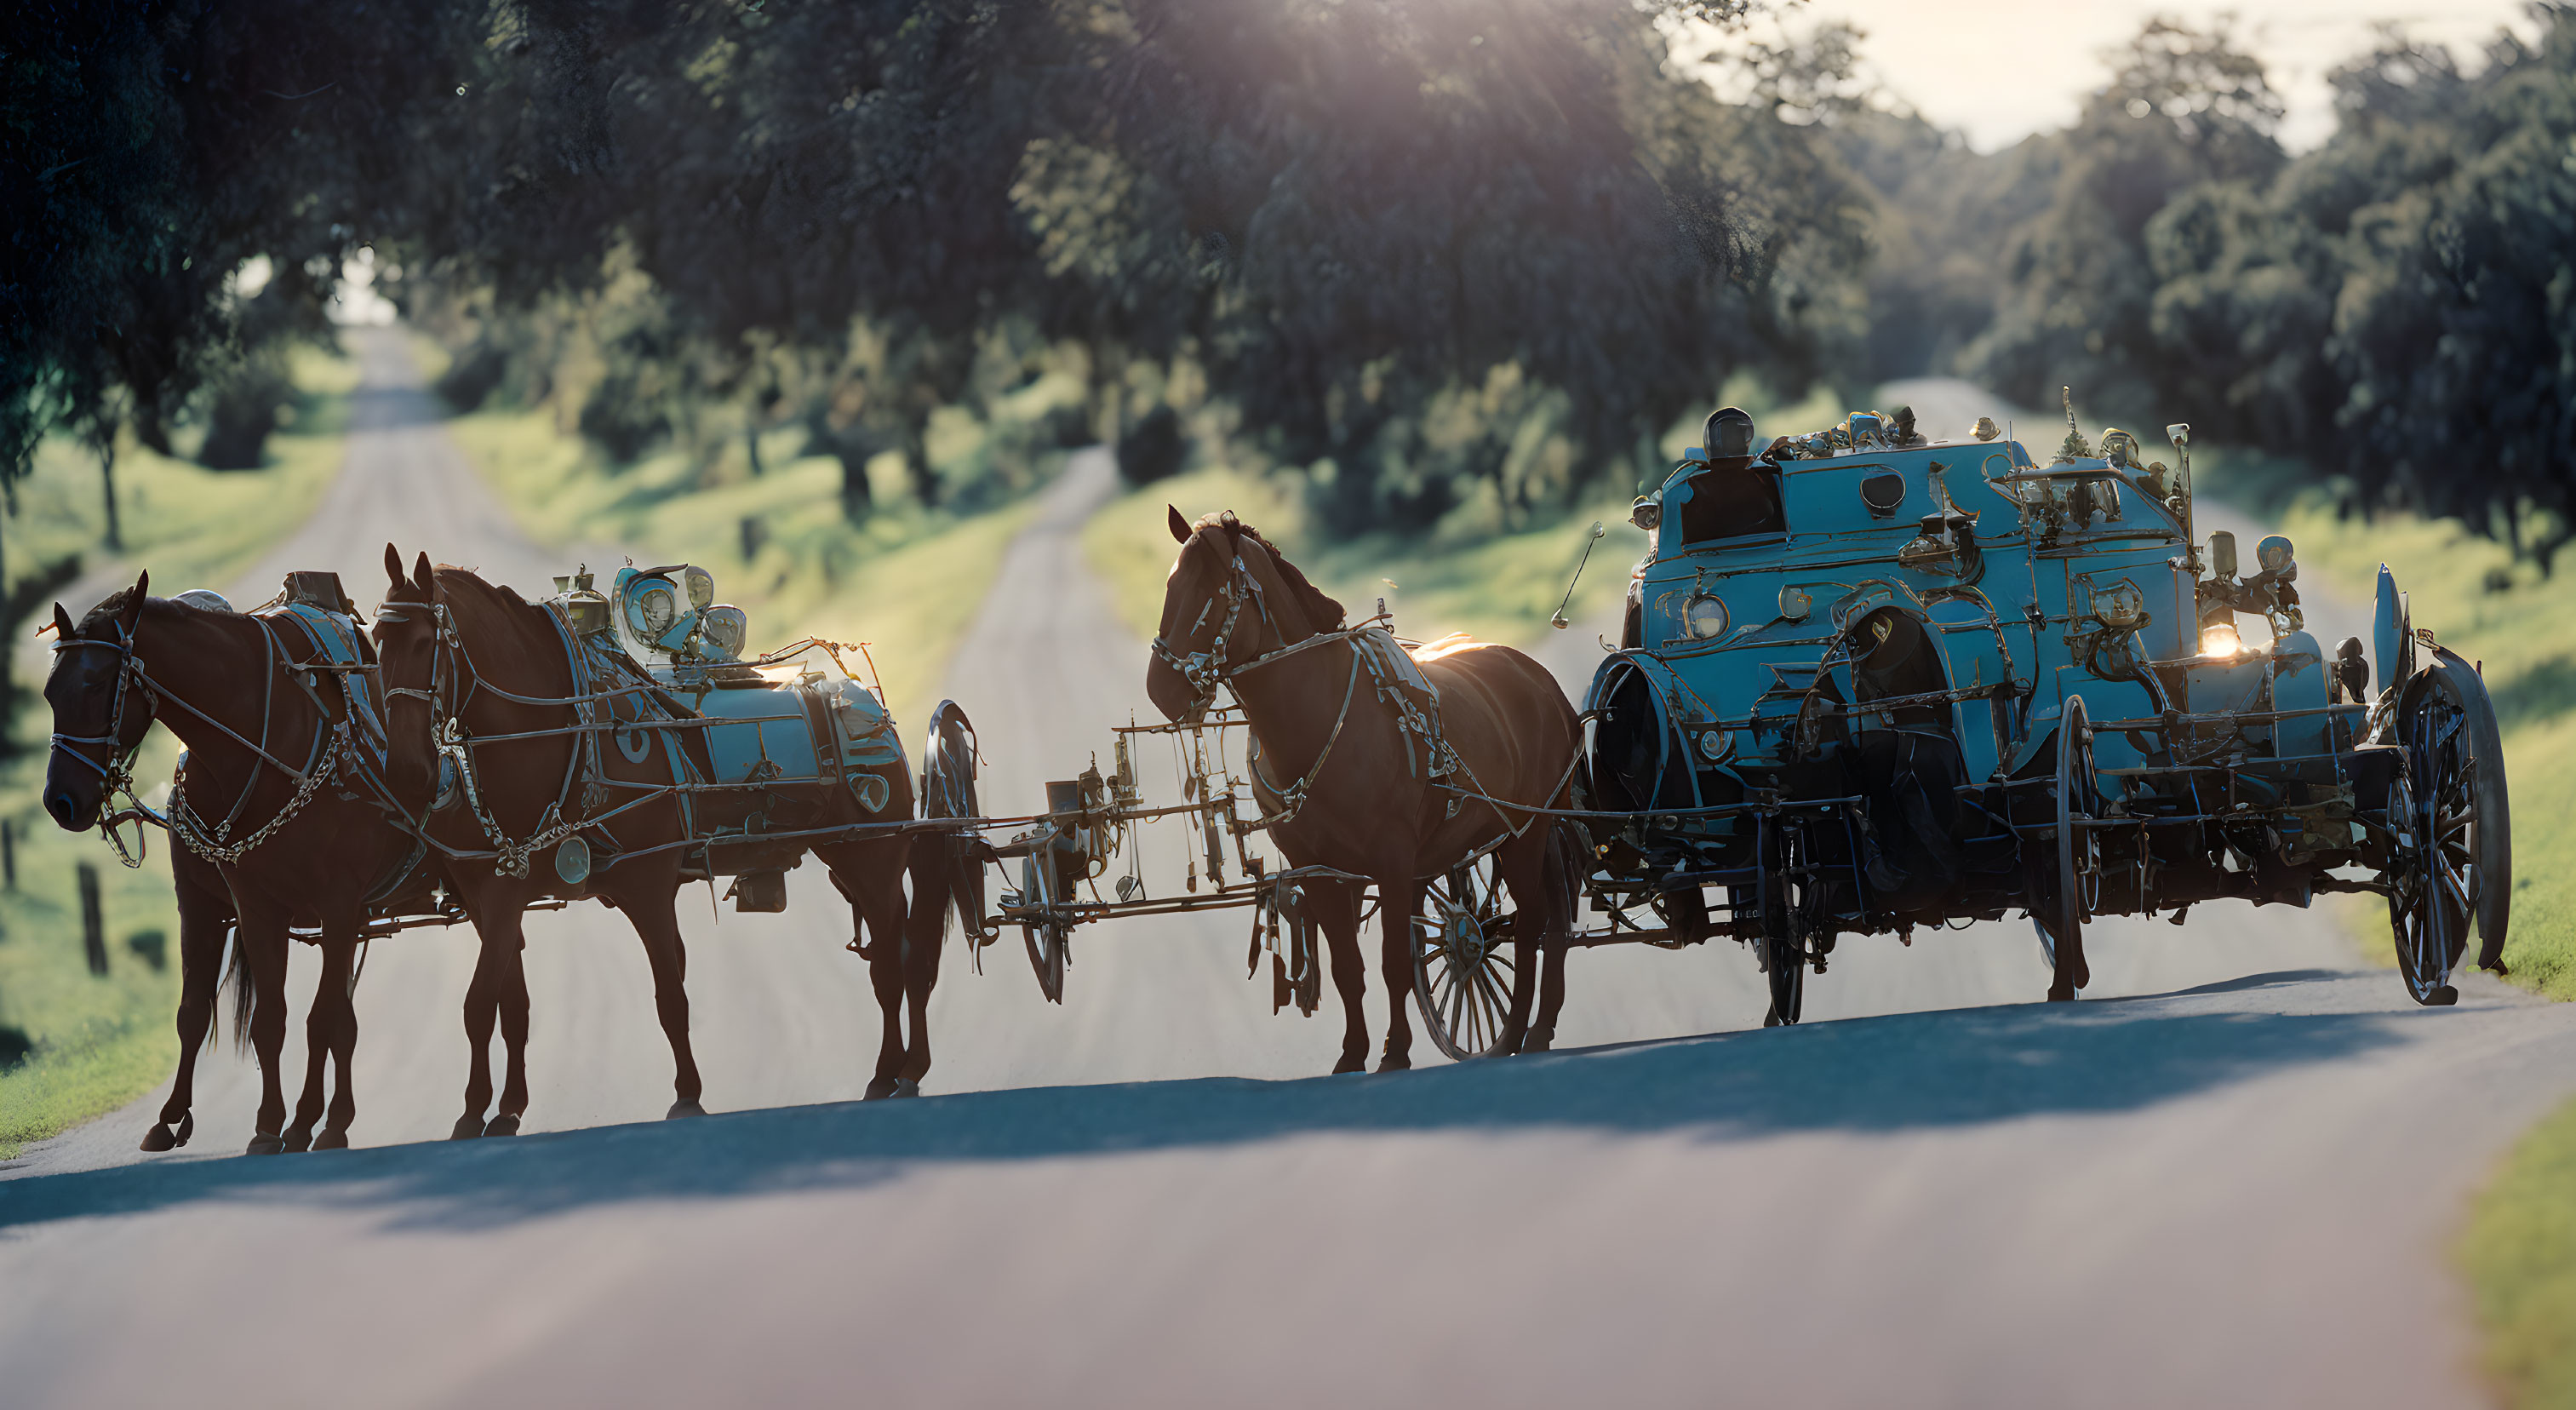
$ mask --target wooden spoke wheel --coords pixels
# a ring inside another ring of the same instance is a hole
[[[1515,985],[1521,978],[1508,951],[1510,917],[1503,909],[1499,871],[1490,853],[1424,885],[1414,925],[1414,999],[1425,1030],[1442,1052],[1459,1062],[1501,1053]]]
[[[2390,789],[2388,825],[2395,838],[2388,875],[2392,927],[2400,971],[2415,1002],[2436,1007],[2456,1003],[2457,991],[2448,980],[2465,949],[2472,916],[2482,910],[2483,890],[2493,873],[2509,874],[2509,830],[2482,825],[2483,811],[2501,812],[2501,760],[2484,758],[2476,748],[2470,704],[2459,685],[2440,671],[2425,672],[2405,687],[2395,728],[2407,765]],[[2494,788],[2481,790],[2481,774],[2494,769]]]
[[[2081,940],[2083,923],[2098,911],[2103,870],[2102,851],[2097,830],[2087,825],[2105,812],[2094,763],[2092,732],[2081,696],[2067,698],[2059,726],[2053,824],[2055,857],[2032,913],[2042,951],[2053,972],[2057,969],[2062,939]]]

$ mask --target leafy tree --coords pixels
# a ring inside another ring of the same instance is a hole
[[[1992,326],[1962,357],[1968,373],[2025,402],[2051,401],[2060,382],[2077,382],[2099,402],[2135,407],[2152,401],[2161,352],[2149,320],[2158,284],[2148,250],[2147,225],[2178,192],[2209,182],[2266,180],[2286,160],[2273,135],[2283,109],[2258,61],[2238,49],[2227,20],[2203,32],[2163,17],[2148,22],[2128,44],[2108,54],[2114,78],[2088,98],[2076,125],[2054,139],[2060,151],[2051,204],[2010,238],[2006,256],[2007,286]]]

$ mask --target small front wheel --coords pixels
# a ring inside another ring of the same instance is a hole
[[[1414,925],[1415,1003],[1427,1034],[1444,1054],[1458,1061],[1501,1054],[1518,974],[1506,950],[1511,918],[1502,908],[1502,890],[1495,859],[1487,853],[1424,885]]]

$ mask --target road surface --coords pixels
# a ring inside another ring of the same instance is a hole
[[[1271,1017],[1235,918],[1143,922],[1079,936],[1064,1006],[1041,1003],[1013,938],[987,953],[980,978],[953,946],[934,1005],[932,1100],[858,1106],[878,1023],[838,899],[808,866],[784,916],[720,917],[684,896],[695,1033],[713,1118],[664,1124],[670,1069],[632,932],[594,906],[531,920],[533,1134],[514,1141],[438,1142],[457,1112],[470,938],[426,932],[376,946],[360,990],[358,1150],[264,1161],[225,1159],[247,1137],[255,1084],[227,1050],[201,1068],[197,1146],[148,1160],[132,1149],[160,1095],[30,1152],[0,1181],[0,1370],[14,1403],[692,1404],[780,1399],[952,1404],[2477,1404],[2467,1318],[2442,1253],[2466,1194],[2512,1135],[2576,1085],[2576,1012],[2472,980],[2458,1010],[2414,1010],[2317,915],[2201,906],[2188,926],[2103,924],[2085,1004],[2036,1005],[2046,975],[2026,924],[1844,943],[1797,1030],[1762,1032],[1759,976],[1736,948],[1577,954],[1559,1054],[1384,1078],[1319,1079],[1339,1044],[1334,1015]],[[1113,483],[1105,458],[1076,458],[1004,565],[948,683],[982,726],[988,811],[1035,809],[1045,777],[1072,775],[1142,700],[1143,647],[1118,627],[1074,540]],[[347,471],[313,522],[259,571],[336,564],[363,601],[387,536],[532,588],[556,565],[517,535],[438,429],[398,338],[354,330],[368,371]],[[1576,688],[1590,667],[1574,631],[1546,645]]]

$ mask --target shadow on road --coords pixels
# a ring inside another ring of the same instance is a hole
[[[907,1102],[781,1108],[495,1141],[425,1144],[288,1158],[166,1162],[0,1183],[0,1228],[221,1199],[382,1211],[398,1228],[484,1228],[616,1201],[710,1198],[865,1185],[897,1177],[921,1162],[1019,1160],[1239,1144],[1312,1133],[1477,1133],[1558,1130],[1735,1138],[1805,1131],[1884,1131],[1972,1125],[2038,1115],[2123,1112],[2301,1065],[2341,1060],[2402,1040],[2401,1019],[2383,1012],[2265,1012],[2260,990],[2351,977],[2295,971],[2152,998],[1923,1013],[1585,1050],[1382,1077],[1276,1082],[1216,1079],[1010,1090]]]

